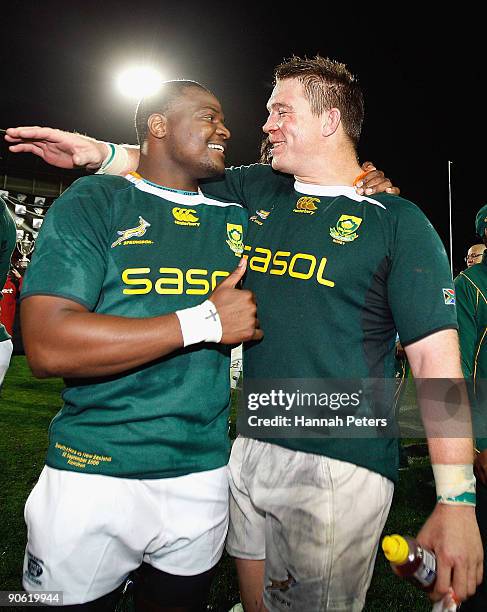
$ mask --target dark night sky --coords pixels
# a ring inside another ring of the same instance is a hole
[[[292,54],[312,56],[317,52],[345,62],[359,76],[366,98],[366,118],[360,148],[361,160],[372,159],[402,190],[403,195],[421,205],[447,244],[448,236],[448,187],[447,162],[451,159],[454,217],[454,264],[459,269],[466,249],[475,239],[473,221],[476,210],[487,201],[482,147],[487,133],[482,88],[485,52],[480,14],[457,15],[462,7],[456,6],[453,15],[445,20],[446,8],[427,20],[420,8],[401,3],[393,12],[379,15],[376,7],[359,10],[352,3],[334,11],[324,3],[296,3],[293,8],[284,8],[284,3],[239,4],[232,2],[131,2],[59,0],[30,1],[10,2],[2,8],[0,126],[40,124],[78,131],[116,142],[136,142],[132,126],[135,103],[120,97],[114,86],[114,75],[133,62],[148,62],[158,66],[168,78],[193,78],[209,86],[220,97],[233,138],[227,160],[231,164],[256,162],[274,65]]]

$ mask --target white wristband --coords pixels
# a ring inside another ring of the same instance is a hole
[[[100,167],[95,174],[103,174],[118,175],[126,172],[129,166],[129,159],[127,149],[121,145],[105,142],[108,148],[108,152]]]
[[[219,315],[215,306],[210,300],[207,300],[198,306],[176,311],[176,314],[179,320],[185,347],[194,344],[201,342],[211,342],[220,343],[223,331]]]
[[[438,503],[454,505],[463,505],[476,506],[476,480],[473,472],[473,468],[472,464],[432,464],[435,480]]]

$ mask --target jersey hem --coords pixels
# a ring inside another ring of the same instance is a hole
[[[20,297],[21,301],[27,297],[36,296],[48,296],[71,300],[83,306],[91,311],[93,306],[81,298],[77,296],[64,294],[64,293],[53,292],[39,291],[27,291],[29,292],[22,293]]]
[[[175,470],[170,473],[166,471],[155,472],[148,474],[143,472],[129,473],[119,472],[121,473],[108,473],[104,471],[90,471],[71,469],[63,465],[58,465],[47,457],[45,465],[53,469],[81,474],[105,476],[109,477],[118,478],[138,480],[153,480],[167,478],[174,478],[202,472],[218,469],[226,466],[228,462],[228,453],[226,460],[197,466],[193,469],[187,469]]]
[[[454,324],[452,323],[435,328],[421,335],[417,336],[412,339],[404,341],[400,340],[403,347],[409,346],[409,345],[414,343],[427,337],[439,331],[447,329],[451,329],[458,330],[458,324]]]

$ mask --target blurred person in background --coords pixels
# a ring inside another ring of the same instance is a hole
[[[487,239],[487,204],[478,211],[475,222],[476,230],[483,242],[470,248],[467,258],[468,268],[456,277],[455,283],[462,367],[465,378],[471,382],[471,396],[474,418],[474,426],[477,425],[476,452],[474,467],[477,480],[477,502],[476,513],[484,548],[484,578],[475,595],[462,606],[462,611],[473,612],[485,612],[487,608],[487,492],[487,345],[487,255],[486,251]]]
[[[486,249],[486,245],[482,243],[478,243],[471,246],[468,250],[467,254],[465,258],[465,262],[467,263],[467,268],[470,268],[472,266],[481,262],[483,254]]]
[[[4,201],[0,196],[0,287],[4,287],[7,280],[8,273],[11,266],[11,256],[15,247],[16,239],[16,230],[14,221],[11,216]],[[13,347],[10,333],[6,329],[4,325],[0,322],[0,388],[10,363]],[[0,310],[3,304],[0,300]]]

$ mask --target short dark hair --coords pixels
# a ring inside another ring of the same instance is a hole
[[[295,78],[302,83],[306,97],[310,104],[311,112],[318,117],[327,109],[336,108],[340,110],[342,123],[346,133],[356,147],[359,142],[364,115],[364,103],[363,94],[356,78],[347,68],[345,64],[318,55],[312,59],[293,56],[277,66],[274,73],[275,82],[286,79]]]
[[[182,80],[172,80],[164,82],[158,92],[154,94],[141,99],[138,103],[135,115],[135,127],[139,145],[143,144],[147,137],[148,131],[148,120],[151,115],[155,113],[165,114],[170,109],[172,104],[190,88],[198,88],[210,93],[212,93],[205,87],[196,81],[180,79]]]

